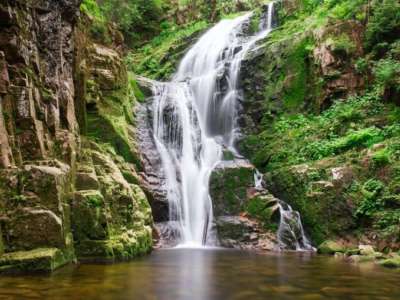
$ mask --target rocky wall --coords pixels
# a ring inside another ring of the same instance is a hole
[[[137,171],[140,167],[136,155],[134,143],[133,116],[134,97],[131,92],[127,72],[120,53],[107,46],[92,42],[89,32],[81,29],[91,23],[79,11],[80,0],[4,1],[0,3],[0,231],[0,270],[5,271],[49,271],[75,260],[114,260],[131,258],[149,251],[152,245],[152,216],[146,197],[139,186]]]

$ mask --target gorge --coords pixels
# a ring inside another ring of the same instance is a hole
[[[396,0],[373,1],[363,0],[288,0],[274,1],[248,0],[227,1],[123,0],[0,0],[0,297],[13,298],[62,299],[78,295],[86,299],[269,299],[342,299],[397,299],[400,261],[400,155],[399,149],[400,7]]]

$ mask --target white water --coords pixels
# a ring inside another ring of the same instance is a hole
[[[306,236],[304,230],[299,212],[293,210],[291,206],[282,200],[276,199],[277,201],[276,205],[279,210],[280,220],[277,235],[280,250],[312,251],[316,250],[312,245]],[[264,179],[262,175],[257,169],[254,174],[254,186],[258,191],[262,192],[266,192]]]
[[[251,13],[231,20],[222,20],[202,36],[196,44],[191,48],[183,59],[177,72],[171,82],[154,84],[154,113],[153,126],[155,142],[161,157],[163,169],[166,176],[166,187],[169,204],[169,221],[177,222],[181,245],[190,246],[200,246],[213,244],[212,220],[213,216],[211,200],[209,194],[209,177],[214,167],[221,161],[223,146],[235,153],[234,144],[236,133],[237,104],[239,96],[238,87],[238,79],[242,60],[258,41],[266,37],[272,28],[273,3],[268,5],[268,20],[255,36],[245,37],[244,30],[250,19]]]
[[[281,200],[279,204],[280,218],[280,222],[277,236],[281,249],[289,249],[299,251],[315,251],[315,249],[307,238],[304,231],[299,212],[293,210],[291,206]]]

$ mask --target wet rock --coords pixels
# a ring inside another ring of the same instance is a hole
[[[346,251],[346,247],[340,243],[335,241],[331,241],[329,240],[324,242],[318,246],[318,252],[322,254],[326,254],[345,253]]]
[[[374,255],[375,251],[373,247],[370,245],[359,245],[360,254],[366,256],[370,255]]]
[[[254,178],[255,168],[246,161],[237,159],[232,161],[223,161],[215,168],[210,177],[210,195],[213,201],[213,210],[215,216],[238,215],[243,209],[243,205],[246,203],[248,190],[254,186]]]
[[[381,265],[388,268],[400,268],[400,256],[397,256],[399,257],[384,259],[384,260],[380,262],[380,266]]]
[[[106,239],[108,235],[107,213],[103,196],[100,192],[95,190],[91,191],[81,191],[75,193],[71,205],[71,215],[72,229],[74,237],[77,241],[87,240],[85,239],[99,240]]]
[[[162,166],[161,160],[153,138],[152,123],[152,112],[150,109],[151,104],[149,103],[145,105],[138,105],[136,109],[138,123],[138,127],[142,129],[137,132],[138,144],[141,155],[141,159],[144,170],[141,174],[146,194],[149,196],[155,222],[163,222],[168,221],[169,216],[168,213],[168,209],[167,191],[164,189],[165,185],[165,175]]]
[[[241,249],[264,250],[269,250],[278,249],[277,243],[274,234],[269,233],[264,230],[259,222],[243,216],[220,216],[215,219],[215,224],[218,235],[219,244],[224,247]]]
[[[76,176],[76,181],[75,186],[77,190],[96,190],[100,188],[99,183],[96,174],[92,173],[77,173]]]
[[[74,246],[83,249],[84,240],[111,245],[114,259],[127,259],[150,251],[152,244],[151,236],[152,216],[146,197],[139,185],[135,152],[134,136],[129,129],[133,119],[131,92],[126,70],[117,46],[109,47],[93,44],[89,36],[90,21],[82,17],[77,24],[81,0],[55,0],[29,1],[6,1],[0,5],[0,120],[0,254],[24,250],[33,250],[39,247],[55,249],[63,254],[65,262],[75,260]],[[49,271],[60,265],[49,258],[46,263]],[[35,270],[35,264],[29,261],[20,265]],[[81,134],[90,134],[92,142],[88,142]],[[118,127],[112,122],[118,118]],[[104,255],[108,257],[108,251],[102,251]],[[88,132],[88,123],[93,131]],[[101,113],[107,114],[107,118],[102,117]],[[46,259],[54,256],[45,254]],[[10,262],[19,264],[17,259]],[[97,256],[89,253],[90,257]]]
[[[7,248],[8,251],[29,250],[37,248],[49,246],[59,248],[65,248],[67,244],[63,226],[63,220],[53,212],[49,210],[29,208],[24,208],[20,210],[14,211],[12,219],[7,224],[5,233],[9,246]]]
[[[24,271],[30,271],[51,272],[63,265],[69,262],[69,258],[64,255],[63,252],[56,248],[40,248],[35,250],[27,251],[21,251],[4,254],[4,255],[0,257],[0,273],[6,273]]]

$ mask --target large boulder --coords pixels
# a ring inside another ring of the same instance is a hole
[[[213,210],[215,218],[215,226],[219,242],[222,246],[241,249],[266,250],[278,249],[278,245],[276,235],[277,224],[275,219],[278,200],[271,195],[261,187],[255,188],[255,175],[256,171],[255,167],[245,160],[232,157],[234,160],[226,160],[221,162],[213,171],[210,177],[210,194],[213,204]]]
[[[5,254],[0,257],[0,273],[14,272],[18,271],[27,272],[37,271],[42,272],[51,272],[69,262],[70,258],[65,256],[62,251],[56,248],[38,248],[33,250],[27,251],[21,251],[10,253]]]
[[[278,244],[275,236],[273,233],[265,231],[261,224],[258,220],[248,218],[244,216],[221,216],[216,218],[215,223],[218,235],[218,241],[221,246],[229,248],[260,250],[278,250]]]
[[[255,186],[254,177],[255,171],[255,167],[245,160],[233,160],[231,161],[222,161],[213,171],[210,177],[210,194],[213,204],[213,211],[215,216],[237,215],[242,212],[248,195],[248,191]]]

